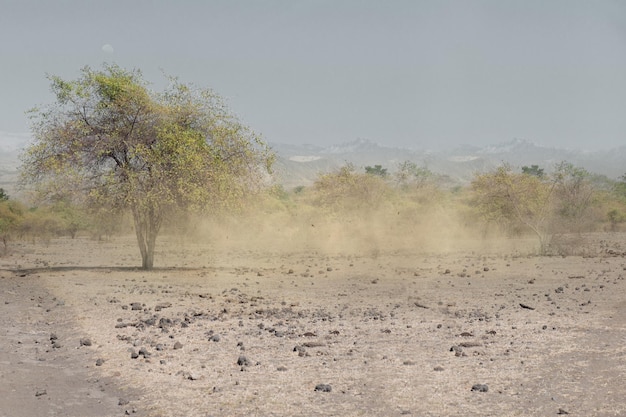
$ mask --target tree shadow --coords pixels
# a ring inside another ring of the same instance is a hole
[[[206,271],[213,270],[216,268],[198,267],[155,267],[151,269],[146,269],[136,266],[83,266],[77,265],[75,266],[48,266],[28,268],[0,268],[0,271],[12,272],[22,277],[39,273],[62,272],[88,271],[103,272],[140,272],[147,273],[181,271]]]

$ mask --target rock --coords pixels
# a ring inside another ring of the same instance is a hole
[[[277,371],[283,372],[287,371],[287,368],[284,366],[279,366],[277,369]]]
[[[252,362],[246,357],[242,355],[240,355],[237,361],[237,365],[242,366],[251,366],[252,364]]]
[[[104,364],[105,360],[101,358],[98,358],[96,361],[96,366],[102,366]]]
[[[91,346],[92,344],[91,340],[88,338],[81,338],[80,341],[80,346]]]
[[[141,347],[143,348],[140,348],[138,354],[144,356],[144,358],[146,358],[150,356],[150,354],[146,348],[145,347]]]
[[[133,349],[131,352],[131,359],[137,359],[139,356],[139,354]]]
[[[219,342],[221,339],[219,335],[215,334],[216,335],[212,335],[209,339],[209,341],[215,342]]]
[[[296,345],[293,350],[294,352],[298,352],[298,356],[301,357],[308,356],[308,354],[305,349],[304,346]]]
[[[321,392],[331,392],[332,390],[332,389],[331,385],[327,384],[318,384],[317,386],[316,384],[314,391]]]
[[[118,405],[123,406],[129,404],[129,400],[125,398],[119,398],[118,403]]]
[[[173,349],[175,350],[182,349],[183,345],[181,342],[178,341],[174,344]]]
[[[444,371],[444,368],[440,366],[436,366],[435,368],[434,366],[434,371],[438,371],[439,372]]]
[[[35,392],[35,396],[38,397],[45,395],[47,395],[47,391],[44,389],[40,390],[38,390]]]
[[[561,408],[559,408],[557,414],[560,415],[566,415],[570,413],[565,410]]]
[[[130,304],[131,308],[131,310],[137,311],[138,310],[142,310],[143,308],[141,303],[137,302],[134,302]]]
[[[158,304],[157,304],[154,309],[155,311],[159,311],[163,309],[171,307],[173,305],[169,302],[163,302]]]
[[[476,384],[472,386],[471,391],[478,392],[488,392],[488,385],[486,384]]]

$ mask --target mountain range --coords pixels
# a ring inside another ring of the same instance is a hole
[[[626,173],[626,146],[602,151],[584,151],[544,147],[527,140],[517,139],[502,143],[483,147],[467,145],[441,151],[415,150],[382,146],[364,138],[343,144],[330,146],[270,144],[277,156],[276,170],[277,181],[287,188],[312,184],[320,172],[327,172],[350,162],[361,170],[367,166],[380,165],[393,173],[400,163],[408,160],[435,173],[448,176],[451,181],[458,184],[467,184],[476,173],[490,170],[504,163],[508,163],[519,171],[522,166],[537,165],[549,172],[560,162],[567,161],[592,173],[604,175],[612,179],[617,179]]]
[[[320,174],[332,171],[348,163],[352,163],[362,172],[366,166],[380,165],[392,173],[397,170],[398,165],[405,161],[411,161],[437,174],[446,175],[451,182],[462,185],[467,184],[476,173],[490,170],[504,163],[509,163],[519,171],[522,166],[538,165],[549,173],[558,162],[566,161],[596,174],[604,175],[611,179],[617,179],[626,173],[626,146],[600,151],[584,151],[540,146],[528,140],[516,139],[498,144],[480,147],[468,145],[440,151],[418,150],[384,146],[368,139],[357,139],[347,143],[329,146],[322,146],[307,144],[298,145],[275,143],[269,144],[276,154],[275,175],[276,182],[289,189],[299,186],[310,186]],[[0,187],[5,189],[10,195],[15,191],[19,155],[21,147],[7,144],[0,147]]]

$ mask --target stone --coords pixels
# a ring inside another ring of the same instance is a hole
[[[487,384],[474,384],[471,389],[471,391],[476,392],[488,392],[488,388],[489,389]]]
[[[242,366],[248,366],[252,365],[252,363],[246,356],[240,355],[237,361],[237,365]]]
[[[314,390],[318,392],[331,392],[332,390],[332,386],[328,384],[320,384],[316,385]]]

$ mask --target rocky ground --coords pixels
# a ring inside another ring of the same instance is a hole
[[[15,244],[11,252],[0,258],[0,416],[361,416],[553,416],[622,416],[626,414],[626,246],[624,233],[585,236],[585,256],[548,257],[526,256],[523,251],[462,251],[435,254],[383,251],[363,256],[337,252],[250,250],[223,250],[195,244],[171,245],[157,253],[157,269],[149,272],[136,269],[137,251],[131,238],[100,242],[84,239],[60,239],[44,244]]]

